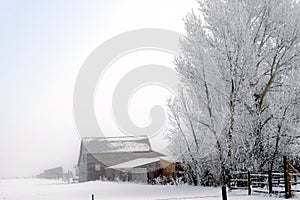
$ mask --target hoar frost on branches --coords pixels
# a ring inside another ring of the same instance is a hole
[[[226,184],[232,171],[249,169],[254,170],[271,170],[279,168],[282,155],[298,155],[299,140],[300,94],[300,6],[298,1],[289,0],[199,0],[199,15],[192,12],[188,14],[185,21],[186,37],[181,43],[182,47],[182,54],[175,61],[180,79],[179,94],[175,99],[169,100],[168,104],[170,109],[169,118],[172,124],[168,136],[176,148],[172,150],[181,159],[185,167],[187,178],[191,183],[209,185]]]

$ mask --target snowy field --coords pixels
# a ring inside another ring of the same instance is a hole
[[[221,195],[220,188],[195,187],[186,185],[180,186],[158,186],[129,183],[101,182],[100,181],[83,183],[68,184],[56,181],[39,179],[19,179],[1,180],[0,178],[0,200],[63,200],[67,199],[74,200],[91,200],[91,195],[95,194],[95,200],[112,199],[149,199],[153,200],[176,199],[198,199],[221,200]],[[251,196],[247,196],[245,191],[237,191],[228,193],[228,200],[238,200],[242,199],[249,200],[276,200],[283,199],[285,198],[271,197],[267,195],[261,195],[255,194]],[[300,199],[295,197],[292,199]]]

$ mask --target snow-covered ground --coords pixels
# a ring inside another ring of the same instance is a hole
[[[63,200],[67,199],[74,200],[91,200],[91,195],[95,194],[95,200],[112,199],[140,199],[138,200],[147,199],[157,199],[161,200],[170,199],[198,199],[221,200],[221,195],[220,188],[196,187],[186,185],[180,186],[173,186],[149,185],[129,183],[103,182],[97,181],[84,183],[66,184],[58,181],[38,179],[0,179],[0,200]],[[284,199],[273,196],[271,198],[267,195],[261,195],[255,194],[251,196],[246,195],[246,191],[237,191],[228,193],[228,200],[238,200],[242,199],[249,200],[275,200]]]

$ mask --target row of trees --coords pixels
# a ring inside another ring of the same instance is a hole
[[[300,6],[297,0],[199,0],[199,12],[190,12],[185,19],[186,37],[181,43],[182,47],[182,55],[174,60],[181,80],[177,97],[168,101],[169,111],[169,118],[172,125],[167,135],[174,145],[173,152],[184,164],[187,177],[191,183],[196,184],[211,185],[226,184],[232,171],[251,169],[255,171],[268,170],[274,170],[279,169],[282,155],[296,156],[299,152],[300,90]]]

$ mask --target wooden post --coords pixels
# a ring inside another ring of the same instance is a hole
[[[92,194],[92,200],[94,200],[94,194]]]
[[[287,159],[287,176],[288,190],[288,194],[290,198],[292,196],[291,191],[291,177],[290,173],[291,167],[290,163]]]
[[[269,190],[269,194],[273,193],[272,192],[272,171],[270,170],[268,170],[268,180]]]
[[[222,187],[222,198],[223,200],[227,200],[227,194],[226,187],[224,184]]]
[[[250,171],[248,171],[247,176],[247,181],[248,195],[251,195],[251,176]]]
[[[285,191],[285,197],[287,200],[290,196],[289,186],[288,179],[287,162],[287,158],[285,155],[283,158],[284,175]]]

